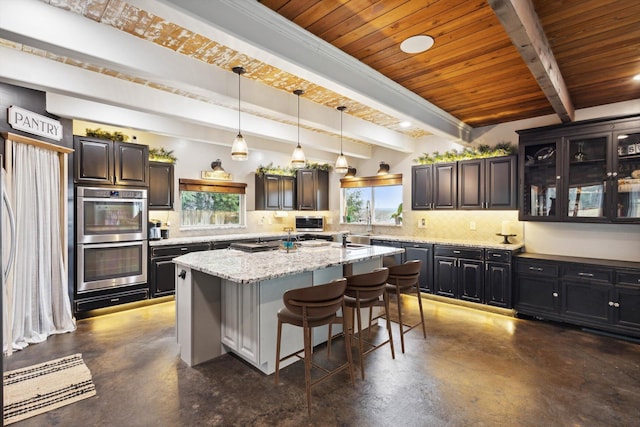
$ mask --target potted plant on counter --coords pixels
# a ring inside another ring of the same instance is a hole
[[[400,225],[402,222],[403,205],[401,202],[398,206],[397,210],[395,213],[391,214],[391,219],[392,217],[395,221],[395,225]]]

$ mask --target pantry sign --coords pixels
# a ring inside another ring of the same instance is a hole
[[[59,141],[63,138],[63,131],[62,124],[58,121],[36,113],[14,106],[8,107],[8,121],[12,128],[26,132]]]

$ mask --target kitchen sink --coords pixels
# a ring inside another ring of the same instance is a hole
[[[370,245],[371,241],[371,236],[369,235],[351,235],[349,240],[351,241],[351,244],[368,245]]]

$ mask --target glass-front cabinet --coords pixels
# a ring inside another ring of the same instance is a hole
[[[639,221],[640,217],[640,128],[634,132],[615,132],[614,137],[616,144],[616,150],[615,161],[611,168],[612,172],[612,183],[614,191],[612,191],[612,204],[615,210],[615,217],[620,221]]]
[[[520,144],[521,179],[522,187],[521,191],[522,197],[520,216],[528,219],[544,221],[544,220],[557,221],[560,215],[557,196],[559,191],[558,187],[561,182],[561,163],[557,161],[560,141],[552,140],[541,140]]]
[[[579,123],[520,131],[519,155],[520,171],[520,190],[523,198],[518,219],[525,221],[598,222],[640,223],[640,117],[606,121]]]

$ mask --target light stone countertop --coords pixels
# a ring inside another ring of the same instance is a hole
[[[180,266],[242,284],[251,283],[317,270],[328,267],[353,263],[387,255],[402,253],[405,249],[399,248],[376,246],[367,246],[363,248],[351,249],[345,249],[338,243],[333,243],[327,246],[315,247],[303,247],[288,253],[282,250],[268,251],[250,253],[232,249],[225,249],[190,253],[176,258],[172,261],[180,268]]]
[[[366,236],[375,239],[393,241],[404,241],[408,242],[457,246],[494,249],[500,249],[512,251],[517,251],[524,247],[524,243],[517,243],[505,244],[499,243],[503,238],[497,235],[495,240],[489,241],[483,241],[456,239],[452,239],[421,237],[417,237],[405,235],[376,235]],[[287,232],[274,232],[266,233],[244,233],[217,235],[184,237],[164,239],[161,240],[149,241],[149,246],[179,245],[183,244],[209,242],[224,241],[231,241],[247,239],[260,239],[275,238],[279,237],[283,238],[287,236]],[[345,231],[327,231],[323,232],[291,232],[292,236],[309,234],[318,235],[325,235],[332,236],[338,234],[345,233]],[[353,233],[354,236],[360,236],[363,234]]]

